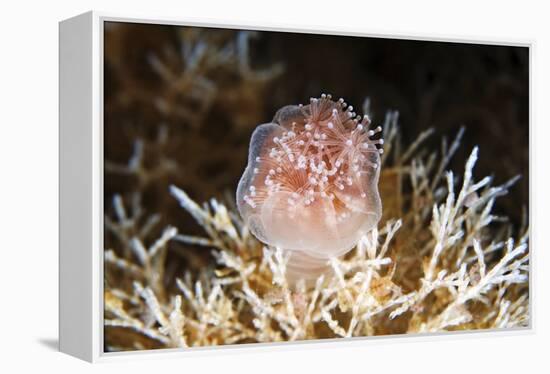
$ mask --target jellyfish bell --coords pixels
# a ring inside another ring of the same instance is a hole
[[[309,278],[316,277],[326,271],[329,258],[341,256],[353,248],[362,236],[376,226],[381,216],[381,203],[378,191],[380,152],[377,146],[383,141],[370,139],[377,132],[368,129],[369,121],[366,116],[361,123],[355,117],[355,113],[341,100],[334,102],[328,95],[312,100],[308,106],[285,106],[277,112],[272,123],[264,124],[257,127],[251,138],[248,164],[237,188],[237,205],[242,218],[256,237],[268,245],[279,247],[290,253],[288,268],[294,278]]]

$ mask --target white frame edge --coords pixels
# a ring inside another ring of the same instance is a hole
[[[102,344],[99,340],[100,317],[98,311],[102,310],[100,279],[101,243],[102,189],[102,145],[100,141],[102,132],[100,82],[101,73],[99,59],[100,35],[97,15],[91,11],[64,21],[59,24],[59,200],[59,350],[92,363],[99,357]]]
[[[271,24],[260,27],[250,23],[235,24],[203,19],[176,19],[168,17],[132,17],[93,11],[62,21],[59,26],[59,202],[59,351],[90,362],[109,362],[141,359],[230,354],[254,352],[344,348],[378,344],[466,339],[497,336],[502,337],[535,333],[533,309],[534,282],[533,265],[530,263],[530,327],[505,330],[483,330],[437,334],[425,334],[334,339],[285,343],[261,343],[216,347],[199,347],[189,350],[171,349],[110,353],[105,353],[103,346],[103,89],[103,25],[105,21],[213,27],[370,37],[516,46],[529,47],[530,67],[530,101],[529,105],[530,139],[530,170],[533,163],[532,76],[534,44],[532,40],[485,40],[473,37],[468,39],[445,36],[368,33],[345,29],[302,28],[295,25]],[[534,188],[530,182],[529,214],[533,217],[532,193]]]

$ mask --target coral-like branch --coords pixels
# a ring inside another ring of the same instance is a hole
[[[401,154],[396,112],[386,116],[386,152],[382,159],[384,166],[380,179],[381,186],[388,184],[392,189],[381,194],[387,209],[380,225],[363,236],[354,250],[339,259],[330,259],[330,271],[311,282],[301,281],[289,285],[286,277],[289,254],[281,249],[264,246],[253,237],[233,209],[214,199],[203,205],[196,204],[181,188],[172,185],[169,191],[179,205],[192,216],[204,231],[204,236],[179,233],[170,226],[161,231],[154,229],[159,215],[147,218],[136,194],[133,198],[117,196],[113,199],[114,217],[106,217],[106,227],[116,240],[105,252],[106,271],[105,314],[106,341],[109,349],[180,347],[241,343],[284,341],[325,338],[526,326],[529,321],[529,271],[528,228],[516,233],[509,223],[492,213],[497,200],[505,195],[516,179],[494,187],[490,177],[474,180],[473,173],[479,150],[474,148],[460,177],[445,169],[460,145],[462,129],[449,147],[444,140],[441,154],[425,152],[422,143],[432,132],[427,130]],[[173,244],[179,247],[200,246],[212,254],[211,266],[167,274],[166,254]],[[127,165],[140,164],[134,160]],[[124,201],[131,202],[129,210]]]

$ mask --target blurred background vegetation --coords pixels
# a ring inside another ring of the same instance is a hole
[[[176,224],[181,232],[192,233],[200,230],[168,194],[168,185],[175,184],[184,190],[196,201],[233,196],[239,179],[246,165],[250,135],[258,124],[270,122],[277,109],[288,104],[307,103],[310,97],[330,92],[335,98],[342,97],[359,111],[366,97],[370,97],[370,111],[375,125],[382,124],[386,110],[399,110],[403,144],[408,144],[424,129],[432,127],[436,130],[427,149],[438,149],[442,136],[453,137],[461,126],[466,127],[463,143],[449,168],[460,171],[473,146],[480,145],[480,158],[475,176],[494,175],[496,184],[521,173],[522,178],[495,210],[506,215],[519,224],[523,209],[528,203],[529,157],[529,52],[527,47],[517,47],[275,32],[252,32],[222,29],[123,23],[108,23],[105,28],[104,65],[105,211],[111,215],[113,195],[120,194],[128,200],[137,191],[142,205],[149,213],[161,213],[159,227],[169,224]],[[106,249],[114,238],[106,233]]]

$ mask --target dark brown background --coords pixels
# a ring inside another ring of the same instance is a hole
[[[438,148],[442,136],[453,137],[462,125],[466,128],[463,144],[450,167],[460,174],[465,160],[474,145],[480,145],[480,158],[475,176],[495,175],[496,184],[520,173],[524,178],[512,189],[511,196],[500,201],[496,209],[519,223],[522,209],[528,202],[529,50],[524,47],[514,47],[273,32],[262,32],[250,42],[250,67],[261,72],[276,65],[283,69],[268,80],[250,79],[232,62],[200,68],[200,76],[211,83],[206,91],[194,78],[186,66],[180,50],[201,40],[208,50],[219,51],[238,40],[238,31],[135,24],[106,24],[105,44],[105,159],[118,164],[126,163],[132,153],[132,143],[136,137],[145,141],[145,165],[153,176],[148,180],[109,171],[105,176],[105,206],[107,214],[111,213],[111,198],[115,192],[128,196],[131,191],[141,190],[143,205],[151,212],[162,213],[164,223],[176,225],[185,233],[197,230],[168,193],[168,185],[172,182],[185,190],[199,203],[211,197],[222,197],[227,190],[232,196],[246,163],[248,142],[252,132],[258,124],[269,122],[278,108],[289,104],[306,103],[310,97],[330,92],[335,98],[342,97],[360,111],[364,98],[370,97],[374,123],[380,123],[388,109],[398,109],[404,143],[411,141],[425,128],[434,127],[436,131],[428,144]],[[156,58],[173,75],[163,79],[152,63]],[[174,167],[154,175],[164,157],[175,161]],[[161,125],[168,131],[168,140],[162,145],[154,145]]]

